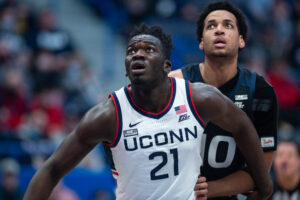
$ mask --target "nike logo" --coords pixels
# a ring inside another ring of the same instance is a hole
[[[143,121],[141,121],[133,124],[130,123],[129,126],[131,128],[137,125]]]

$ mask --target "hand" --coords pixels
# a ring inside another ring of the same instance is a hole
[[[206,178],[199,175],[195,186],[194,189],[195,195],[197,198],[197,200],[205,200],[207,199],[208,189],[208,185],[206,181]]]

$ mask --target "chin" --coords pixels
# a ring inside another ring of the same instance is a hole
[[[147,83],[147,80],[146,80],[141,77],[135,77],[131,79],[131,84],[138,85],[143,85]]]
[[[228,54],[226,53],[220,52],[219,52],[212,53],[212,56],[217,57],[228,57]]]

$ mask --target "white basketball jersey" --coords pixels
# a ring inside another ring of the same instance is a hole
[[[202,159],[200,155],[201,145],[204,123],[198,115],[195,109],[191,96],[189,82],[181,79],[170,78],[172,85],[172,93],[168,104],[160,113],[150,113],[138,107],[132,99],[129,89],[130,85],[115,92],[110,95],[114,102],[117,111],[118,125],[116,138],[113,143],[105,146],[108,156],[111,160],[111,166],[113,174],[117,182],[116,197],[119,200],[190,200],[195,199],[194,192],[194,188],[202,163]]]

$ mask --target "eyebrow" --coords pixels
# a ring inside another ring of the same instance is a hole
[[[234,21],[230,19],[226,19],[222,21],[234,23]]]
[[[212,20],[208,20],[207,23],[213,23],[217,21],[214,19],[210,19]],[[227,22],[231,22],[234,23],[234,21],[230,19],[224,19],[223,21]]]
[[[152,46],[156,47],[155,43],[153,42],[148,41],[144,41],[142,42],[149,44],[147,45],[152,45]],[[131,47],[138,42],[139,42],[141,41],[136,41],[132,43],[130,43],[128,44],[127,49]]]

